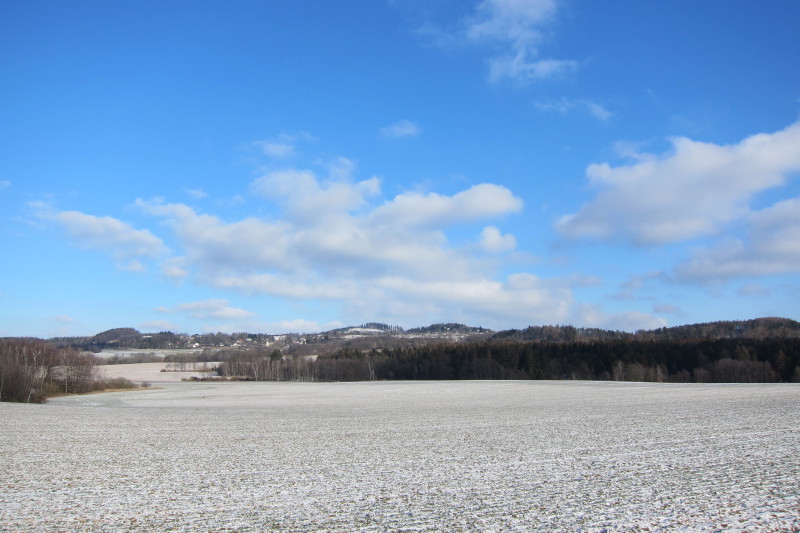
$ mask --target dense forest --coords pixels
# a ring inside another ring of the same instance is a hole
[[[219,354],[219,374],[248,379],[329,381],[348,380],[551,379],[614,380],[672,382],[800,382],[800,323],[788,319],[766,318],[747,321],[732,321],[698,324],[631,333],[567,326],[539,326],[499,332],[480,339],[463,342],[432,342],[402,346],[390,344],[380,348],[360,349],[352,346],[342,347],[331,353],[300,357],[289,357],[275,350],[254,349],[225,351]],[[441,325],[433,329],[460,327],[458,325]]]
[[[365,351],[345,348],[326,356],[285,358],[278,351],[252,350],[229,350],[220,353],[219,373],[225,376],[261,380],[340,381],[379,380],[523,379],[558,379],[648,381],[663,382],[800,382],[800,338],[783,339],[729,339],[676,341],[672,340],[626,340],[542,342],[520,341],[490,341],[463,343],[437,343],[416,347]]]

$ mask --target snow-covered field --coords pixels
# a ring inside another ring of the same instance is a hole
[[[96,367],[96,370],[102,373],[105,378],[115,378],[120,377],[125,378],[137,383],[146,382],[159,385],[163,382],[177,382],[194,377],[203,377],[206,373],[194,371],[177,371],[161,372],[162,369],[168,368],[168,363],[160,362],[154,363],[138,363],[126,364],[104,365]],[[210,367],[217,363],[208,363]]]
[[[179,531],[350,530],[467,531],[673,531],[796,531],[800,525],[800,385],[703,385],[546,382],[195,383],[164,383],[161,389],[57,398],[44,405],[0,404],[0,531]]]

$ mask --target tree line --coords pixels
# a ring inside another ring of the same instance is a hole
[[[97,368],[97,359],[91,354],[68,348],[60,348],[50,343],[35,339],[0,339],[0,401],[35,403],[40,403],[53,395],[84,393],[112,388],[134,388],[133,383],[123,378],[105,379]]]
[[[230,350],[218,353],[220,364],[218,371],[221,375],[256,380],[332,381],[385,380],[529,379],[560,380],[566,379],[671,382],[800,382],[800,338],[768,339],[738,338],[721,338],[710,340],[621,340],[542,342],[499,340],[462,343],[439,343],[401,348],[364,350],[344,348],[331,354],[314,357],[284,357],[278,351],[256,350]]]

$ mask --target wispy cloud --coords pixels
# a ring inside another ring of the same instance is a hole
[[[612,117],[612,113],[602,105],[588,99],[570,99],[564,98],[559,100],[547,102],[541,101],[535,103],[536,108],[542,111],[564,114],[575,111],[579,111],[587,113],[598,120],[605,121]]]
[[[287,158],[295,154],[295,148],[293,144],[285,141],[264,141],[259,144],[264,154],[271,158],[278,159]]]
[[[567,59],[542,58],[539,49],[546,32],[556,17],[558,6],[556,0],[484,0],[478,6],[474,14],[464,21],[466,39],[474,43],[488,45],[500,52],[489,60],[490,72],[489,77],[491,81],[500,81],[506,79],[521,81],[538,81],[560,76],[575,70],[580,66],[578,61]]]
[[[683,310],[679,307],[673,304],[665,303],[667,304],[662,304],[654,305],[653,310],[655,313],[662,314],[668,314],[679,315],[683,314]]]
[[[420,134],[421,130],[417,124],[409,120],[403,119],[380,129],[379,132],[382,137],[391,138],[398,138],[416,136]]]
[[[0,180],[0,190],[11,187],[12,184],[11,181],[7,180]]]
[[[208,197],[208,195],[204,190],[197,188],[193,189],[186,189],[187,194],[193,198],[198,199],[200,199]]]
[[[297,133],[293,134],[287,133],[282,133],[277,136],[270,139],[255,141],[252,144],[260,149],[264,155],[271,159],[279,160],[291,158],[298,154],[297,147],[298,142],[311,140],[312,136],[306,133]]]
[[[242,319],[252,316],[253,313],[242,309],[231,307],[228,300],[220,299],[205,300],[179,304],[172,308],[167,308],[161,307],[156,309],[157,312],[164,313],[185,313],[197,319],[221,319],[225,320],[234,319]]]
[[[764,286],[757,284],[748,284],[742,286],[737,290],[737,294],[744,297],[761,296],[769,296],[772,292]]]

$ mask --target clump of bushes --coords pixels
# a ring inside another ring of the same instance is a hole
[[[0,401],[32,403],[43,403],[48,397],[66,394],[80,394],[112,389],[133,389],[137,386],[128,379],[122,378],[104,379],[96,370],[97,361],[94,355],[77,351],[71,348],[62,348],[34,339],[0,339]]]
[[[137,385],[129,379],[121,377],[105,379],[98,379],[93,382],[93,387],[94,391],[99,391],[111,389],[130,389],[137,388]]]

